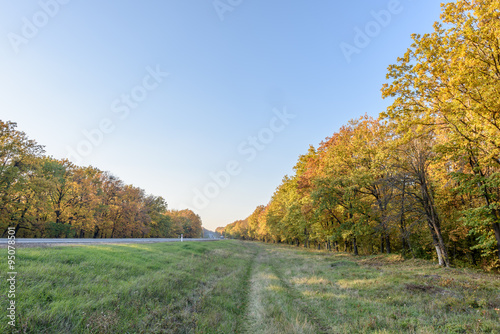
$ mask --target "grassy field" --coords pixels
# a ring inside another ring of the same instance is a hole
[[[462,269],[444,269],[423,260],[404,260],[398,256],[355,257],[341,253],[329,253],[285,246],[235,241],[89,246],[18,249],[16,298],[17,312],[16,327],[13,332],[4,315],[0,324],[0,332],[39,333],[409,333],[500,333],[500,276]],[[0,264],[2,274],[1,290],[7,292],[6,260]],[[8,302],[7,293],[0,295],[4,311]]]

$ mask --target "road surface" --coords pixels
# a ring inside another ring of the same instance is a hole
[[[80,239],[66,238],[52,239],[46,238],[16,238],[14,243],[18,246],[43,246],[64,245],[99,244],[119,244],[142,243],[172,242],[180,242],[181,238],[105,238],[101,239],[85,238]],[[183,238],[183,242],[198,241],[196,242],[205,241],[214,241],[219,239]],[[0,238],[0,247],[6,247],[8,239],[6,238]]]

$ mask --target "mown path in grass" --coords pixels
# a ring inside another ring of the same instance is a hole
[[[331,328],[328,327],[322,319],[315,316],[315,311],[309,308],[300,295],[300,293],[284,279],[280,266],[273,262],[272,253],[268,250],[264,250],[260,249],[256,256],[255,264],[253,268],[251,277],[247,309],[246,320],[242,328],[248,333],[330,333]]]

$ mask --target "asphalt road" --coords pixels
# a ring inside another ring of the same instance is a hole
[[[174,242],[180,242],[181,238],[115,238],[113,239],[109,238],[99,239],[85,238],[81,239],[65,238],[58,239],[28,238],[15,238],[15,244],[18,245],[32,246],[53,245],[87,244],[117,244],[140,243]],[[204,241],[215,241],[219,239],[187,238],[183,238],[183,242],[188,242],[195,241],[199,242]],[[0,246],[6,246],[8,239],[6,238],[0,238]]]

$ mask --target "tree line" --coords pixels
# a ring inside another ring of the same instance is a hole
[[[382,97],[390,99],[391,105],[376,119],[366,116],[351,121],[325,140],[316,148],[311,146],[307,153],[299,157],[292,176],[285,176],[268,204],[257,207],[249,217],[218,229],[223,234],[237,238],[278,242],[366,254],[399,252],[407,256],[437,259],[440,265],[472,265],[500,269],[500,8],[497,0],[461,0],[442,5],[441,21],[434,23],[434,33],[412,36],[413,42],[404,55],[388,67],[387,80],[382,89]]]
[[[126,184],[120,179],[108,172],[104,172],[94,167],[79,167],[66,160],[58,160],[45,155],[43,147],[27,137],[25,133],[17,130],[14,122],[0,120],[0,231],[4,237],[8,227],[15,227],[17,237],[73,237],[80,238],[179,237],[180,233],[187,237],[202,237],[201,218],[190,210],[168,210],[166,201],[162,197],[146,194],[143,189]]]

